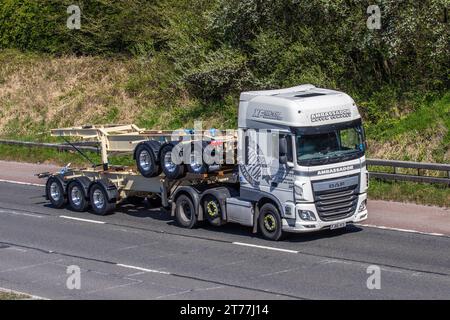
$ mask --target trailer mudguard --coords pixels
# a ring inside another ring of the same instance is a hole
[[[84,190],[82,190],[86,199],[90,198],[89,197],[89,190],[92,182],[89,178],[85,176],[81,176],[71,180],[68,184],[73,181],[77,181],[78,182],[82,185],[83,189]]]
[[[156,162],[159,163],[159,152],[163,144],[162,142],[154,140],[150,140],[148,141],[142,142],[137,145],[136,146],[133,153],[133,159],[136,160],[136,152],[138,148],[141,144],[145,144],[147,146],[152,150],[155,157]]]
[[[198,190],[191,186],[181,186],[176,189],[176,190],[171,197],[172,206],[171,209],[171,216],[175,216],[175,198],[182,193],[186,193],[190,196],[193,201],[197,218],[200,221],[204,220],[203,219],[203,210],[200,204],[200,193]]]
[[[104,179],[99,179],[95,181],[95,182],[99,184],[103,187],[107,194],[108,198],[108,202],[113,203],[115,203],[119,198],[119,193],[117,188],[109,179],[103,178]],[[92,182],[89,189],[89,193],[91,188],[93,184]]]

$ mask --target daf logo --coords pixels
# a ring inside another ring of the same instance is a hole
[[[333,183],[329,184],[329,189],[333,189],[340,188],[345,186],[345,182],[336,182],[338,183]]]

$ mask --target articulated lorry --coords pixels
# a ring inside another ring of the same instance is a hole
[[[186,228],[193,228],[201,221],[207,221],[216,227],[230,222],[252,227],[254,232],[260,231],[266,239],[279,240],[286,233],[299,233],[341,228],[367,219],[367,206],[368,173],[365,162],[366,143],[360,114],[353,99],[343,92],[318,88],[311,85],[303,85],[295,87],[277,90],[243,92],[240,97],[238,120],[238,130],[221,131],[196,129],[171,131],[141,129],[135,125],[104,125],[54,129],[51,135],[62,137],[75,137],[98,141],[103,163],[86,168],[64,168],[58,173],[40,175],[47,178],[46,195],[54,207],[61,208],[67,204],[75,211],[86,211],[90,207],[92,212],[102,215],[112,212],[117,205],[123,202],[137,203],[146,199],[150,205],[167,209],[179,225]],[[108,163],[108,155],[117,153],[130,153],[136,161],[136,167],[113,166]]]

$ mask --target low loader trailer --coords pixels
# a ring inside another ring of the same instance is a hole
[[[46,198],[58,209],[68,204],[73,210],[81,212],[90,209],[96,214],[104,215],[114,211],[115,207],[123,202],[136,203],[146,200],[151,206],[166,208],[179,225],[186,228],[194,228],[198,222],[205,220],[216,227],[231,222],[251,227],[270,240],[279,240],[287,233],[299,233],[338,228],[367,219],[367,205],[368,173],[365,163],[365,137],[360,115],[353,99],[344,93],[332,90],[317,88],[309,84],[286,89],[244,92],[240,96],[238,130],[179,130],[175,131],[142,129],[134,125],[101,125],[54,129],[51,135],[65,138],[72,136],[100,143],[102,163],[88,168],[72,168],[68,165],[59,172],[40,174],[46,178]],[[132,155],[136,163],[135,167],[109,165],[108,156],[115,153],[124,153]]]

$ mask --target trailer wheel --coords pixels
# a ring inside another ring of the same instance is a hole
[[[280,214],[278,210],[274,205],[270,203],[266,203],[261,207],[258,219],[258,223],[259,229],[264,237],[269,240],[277,241],[281,239],[283,235],[282,226],[282,222]]]
[[[47,197],[50,201],[53,207],[57,208],[61,208],[66,204],[67,200],[64,194],[64,188],[58,178],[52,177],[51,177],[47,180],[46,187],[46,193]]]
[[[71,182],[68,187],[67,190],[67,195],[69,204],[72,209],[79,212],[82,212],[86,210],[88,206],[88,202],[85,197],[83,189],[83,187],[80,182],[76,181]]]
[[[208,165],[204,163],[203,158],[203,154],[201,151],[195,150],[191,153],[190,160],[190,162],[187,167],[188,167],[188,171],[195,174],[203,174],[208,172]]]
[[[154,154],[150,147],[145,144],[140,144],[137,148],[135,156],[136,160],[136,163],[138,170],[143,176],[148,178],[158,176],[161,172],[160,166],[156,161]]]
[[[203,202],[204,216],[205,214],[207,220],[211,225],[216,226],[221,226],[223,223],[222,216],[222,212],[220,204],[216,197],[212,195],[206,195],[204,200]]]
[[[160,162],[162,166],[162,170],[166,176],[170,179],[174,179],[181,178],[185,173],[185,166],[182,164],[175,164],[172,159],[172,151],[174,147],[174,146],[169,144],[163,147],[160,154]]]
[[[176,205],[175,212],[176,222],[182,227],[191,229],[195,227],[197,223],[197,218],[195,208],[193,203],[190,197],[183,194],[176,198]]]
[[[115,209],[116,204],[114,203],[110,203],[108,200],[108,196],[106,191],[102,185],[98,183],[94,183],[91,188],[90,191],[90,201],[92,208],[94,212],[95,213],[99,215],[105,215],[109,213]]]

